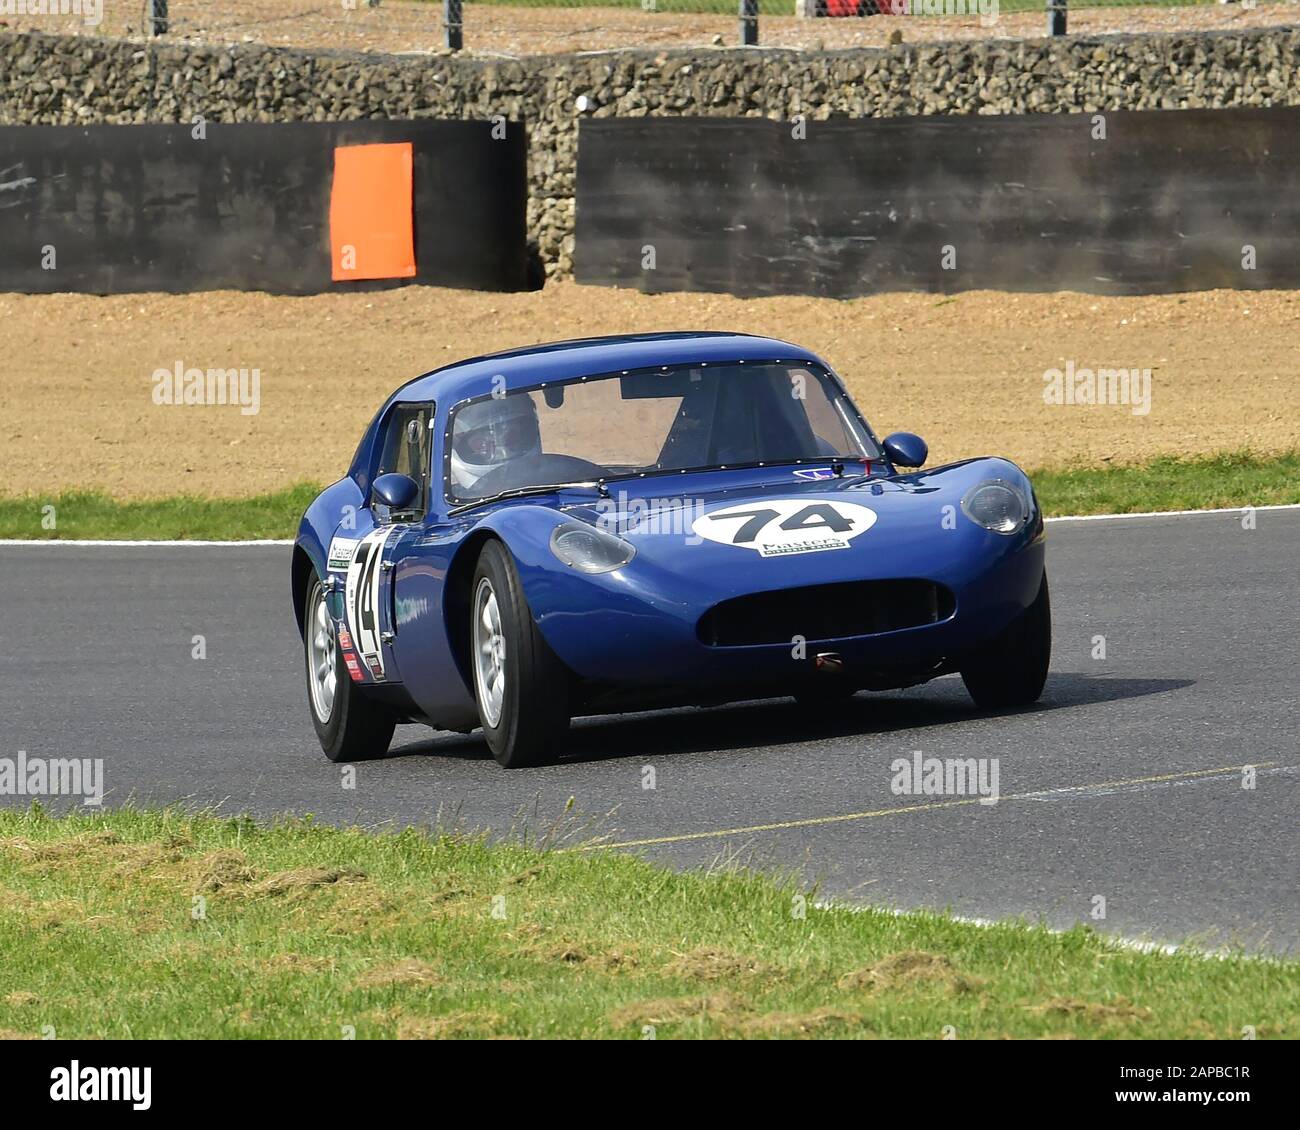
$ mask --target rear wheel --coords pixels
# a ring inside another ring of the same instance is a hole
[[[480,721],[486,739],[498,763],[509,769],[545,764],[561,754],[569,723],[569,673],[543,639],[526,602],[513,560],[500,541],[486,542],[476,567],[471,593],[471,668]]]
[[[383,704],[371,700],[349,678],[338,643],[336,627],[327,607],[325,593],[319,578],[314,577],[307,593],[303,621],[304,647],[309,707],[314,727],[323,750],[330,761],[343,762],[368,760],[381,757],[387,752],[396,724],[396,715]]]
[[[1033,603],[1002,632],[970,659],[961,669],[962,679],[975,702],[980,708],[991,709],[1027,705],[1036,701],[1043,690],[1050,662],[1051,644],[1051,620],[1048,581],[1044,571],[1038,594]]]

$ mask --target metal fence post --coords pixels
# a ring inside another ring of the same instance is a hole
[[[1068,0],[1046,0],[1047,20],[1047,32],[1049,36],[1064,36],[1067,31],[1067,10]]]
[[[742,45],[751,46],[758,45],[758,0],[740,0],[739,19],[740,41]]]
[[[443,0],[443,5],[445,36],[445,47],[458,52],[463,46],[463,23],[462,10],[463,0]]]
[[[168,7],[168,0],[148,0],[146,17],[150,34],[154,36],[165,35],[169,30]]]

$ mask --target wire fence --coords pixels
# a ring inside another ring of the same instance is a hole
[[[30,30],[221,43],[245,43],[413,54],[464,50],[475,54],[534,55],[631,48],[766,46],[805,49],[831,49],[939,40],[1231,29],[1288,24],[1296,17],[1296,0],[989,0],[0,0],[0,30]]]

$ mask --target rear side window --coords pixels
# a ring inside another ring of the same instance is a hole
[[[397,473],[409,476],[421,486],[416,507],[423,514],[427,507],[431,453],[429,424],[433,406],[429,404],[397,404],[390,412],[384,425],[380,462],[376,474]]]

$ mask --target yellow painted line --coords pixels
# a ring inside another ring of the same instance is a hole
[[[978,804],[986,798],[976,796],[966,798],[892,807],[867,811],[732,828],[607,843],[601,842],[580,845],[568,850],[585,851],[664,845],[750,834],[821,826],[883,817],[953,808]],[[1154,784],[1241,772],[1247,765],[1238,765],[1216,768],[1053,788],[999,797],[998,802],[1032,800],[1048,796],[1108,789],[1145,784]],[[1247,763],[1256,768],[1276,767],[1277,762]]]

